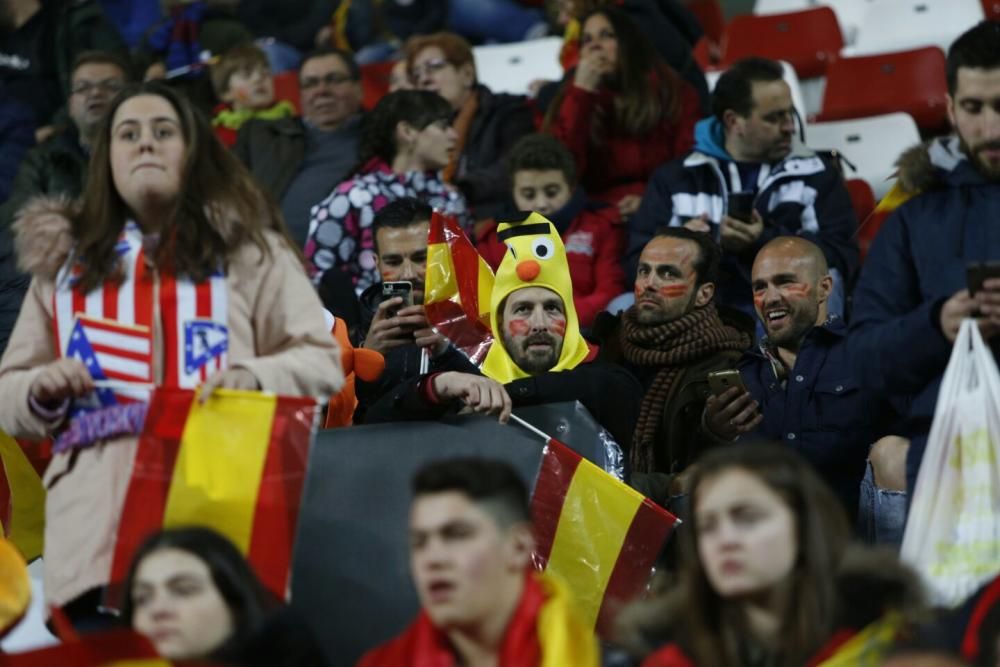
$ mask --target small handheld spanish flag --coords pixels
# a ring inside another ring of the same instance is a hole
[[[490,302],[494,281],[493,272],[478,253],[453,216],[447,216],[435,211],[432,216],[428,237],[428,248],[424,303],[428,320],[439,333],[447,338],[476,365],[482,363],[493,340],[490,324]]]
[[[542,433],[515,417],[516,421],[547,439],[531,502],[536,546],[534,558],[536,568],[557,575],[567,583],[577,604],[577,610],[587,624],[604,637],[611,637],[614,617],[623,605],[640,595],[650,578],[655,561],[678,520],[675,516],[578,454],[561,442]]]
[[[316,425],[317,405],[313,399],[234,390],[216,390],[203,405],[193,390],[157,389],[152,397],[139,444],[119,526],[106,603],[113,608],[121,604],[122,586],[135,551],[149,535],[165,528],[193,525],[209,527],[228,537],[247,558],[264,585],[281,600],[287,597],[292,553],[306,472]]]

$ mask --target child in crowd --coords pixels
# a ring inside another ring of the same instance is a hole
[[[624,291],[625,276],[620,263],[624,241],[621,215],[616,207],[588,199],[578,184],[573,156],[558,140],[550,135],[538,133],[526,136],[517,143],[508,156],[514,202],[519,210],[539,212],[556,226],[565,245],[573,287],[574,301],[581,326],[589,327],[598,313],[606,307],[611,299]],[[495,222],[484,229],[477,239],[477,246],[481,255],[495,271],[498,267],[507,249],[497,236],[497,226]]]
[[[291,102],[284,100],[275,103],[273,82],[270,67],[265,53],[253,45],[242,45],[227,51],[211,71],[212,84],[218,97],[222,102],[216,109],[212,124],[217,137],[229,148],[235,144],[238,130],[250,118],[274,120],[295,115],[295,109]]]

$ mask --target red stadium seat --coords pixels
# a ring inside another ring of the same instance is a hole
[[[360,66],[362,90],[362,106],[370,111],[384,95],[388,92],[390,75],[395,62],[387,61]]]
[[[1000,21],[1000,0],[982,0],[982,4],[986,20]]]
[[[947,123],[947,90],[944,53],[936,46],[907,51],[841,59],[831,65],[827,73],[827,81],[820,114],[816,120],[827,121],[872,116],[894,112],[905,112],[911,115],[922,130],[935,133],[945,128]]]
[[[725,27],[724,17],[719,0],[686,0],[685,5],[698,20],[704,32],[706,38],[713,44],[719,44],[722,40]]]
[[[726,27],[722,45],[722,66],[728,66],[740,59],[751,56],[758,56],[790,62],[800,79],[817,77],[825,74],[829,65],[836,60],[844,44],[837,17],[831,8],[824,6],[802,11],[767,15],[743,15],[734,17]]]
[[[300,102],[300,94],[298,76],[297,71],[287,71],[273,76],[274,92],[276,101],[286,100],[292,103],[295,107],[297,112],[301,113]]]

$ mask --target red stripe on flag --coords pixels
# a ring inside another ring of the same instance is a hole
[[[162,528],[164,512],[183,431],[193,400],[193,392],[177,390],[156,390],[151,400],[143,432],[137,445],[137,451],[118,529],[108,589],[105,601],[111,608],[120,608],[124,593],[121,589],[134,553],[146,537]]]
[[[640,505],[627,532],[610,578],[606,587],[596,626],[598,634],[607,637],[612,636],[614,618],[622,606],[640,594],[648,583],[654,563],[676,522],[676,517],[647,498]]]
[[[249,548],[247,556],[265,587],[283,599],[287,593],[303,488],[307,472],[316,405],[312,399],[278,396],[270,440],[258,494]]]
[[[81,313],[86,313],[86,296],[82,294],[82,290],[78,286],[73,288],[72,293],[72,312],[74,316]]]
[[[9,534],[11,526],[13,500],[10,485],[7,476],[6,467],[0,459],[0,536],[5,537]]]
[[[444,224],[445,216],[436,210],[432,212],[432,216],[429,227],[428,238],[428,245],[446,242],[444,231]]]
[[[463,308],[472,320],[478,320],[479,314],[481,310],[478,302],[479,286],[479,269],[481,258],[458,224],[454,217],[450,217],[445,220],[451,237],[449,242],[455,274],[456,283]]]
[[[550,440],[544,451],[540,470],[537,477],[531,503],[533,526],[536,548],[533,555],[535,567],[540,570],[544,569],[548,561],[561,515],[564,501],[577,468],[581,460],[581,456],[560,443]]]
[[[165,271],[160,287],[161,318],[163,323],[164,341],[163,347],[164,353],[164,376],[163,385],[169,387],[176,387],[180,386],[178,351],[180,347],[178,337],[176,281]]]

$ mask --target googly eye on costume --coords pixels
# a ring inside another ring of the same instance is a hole
[[[547,260],[553,257],[555,253],[555,248],[551,239],[545,238],[537,238],[532,241],[531,248],[532,252],[537,259],[543,260]]]

